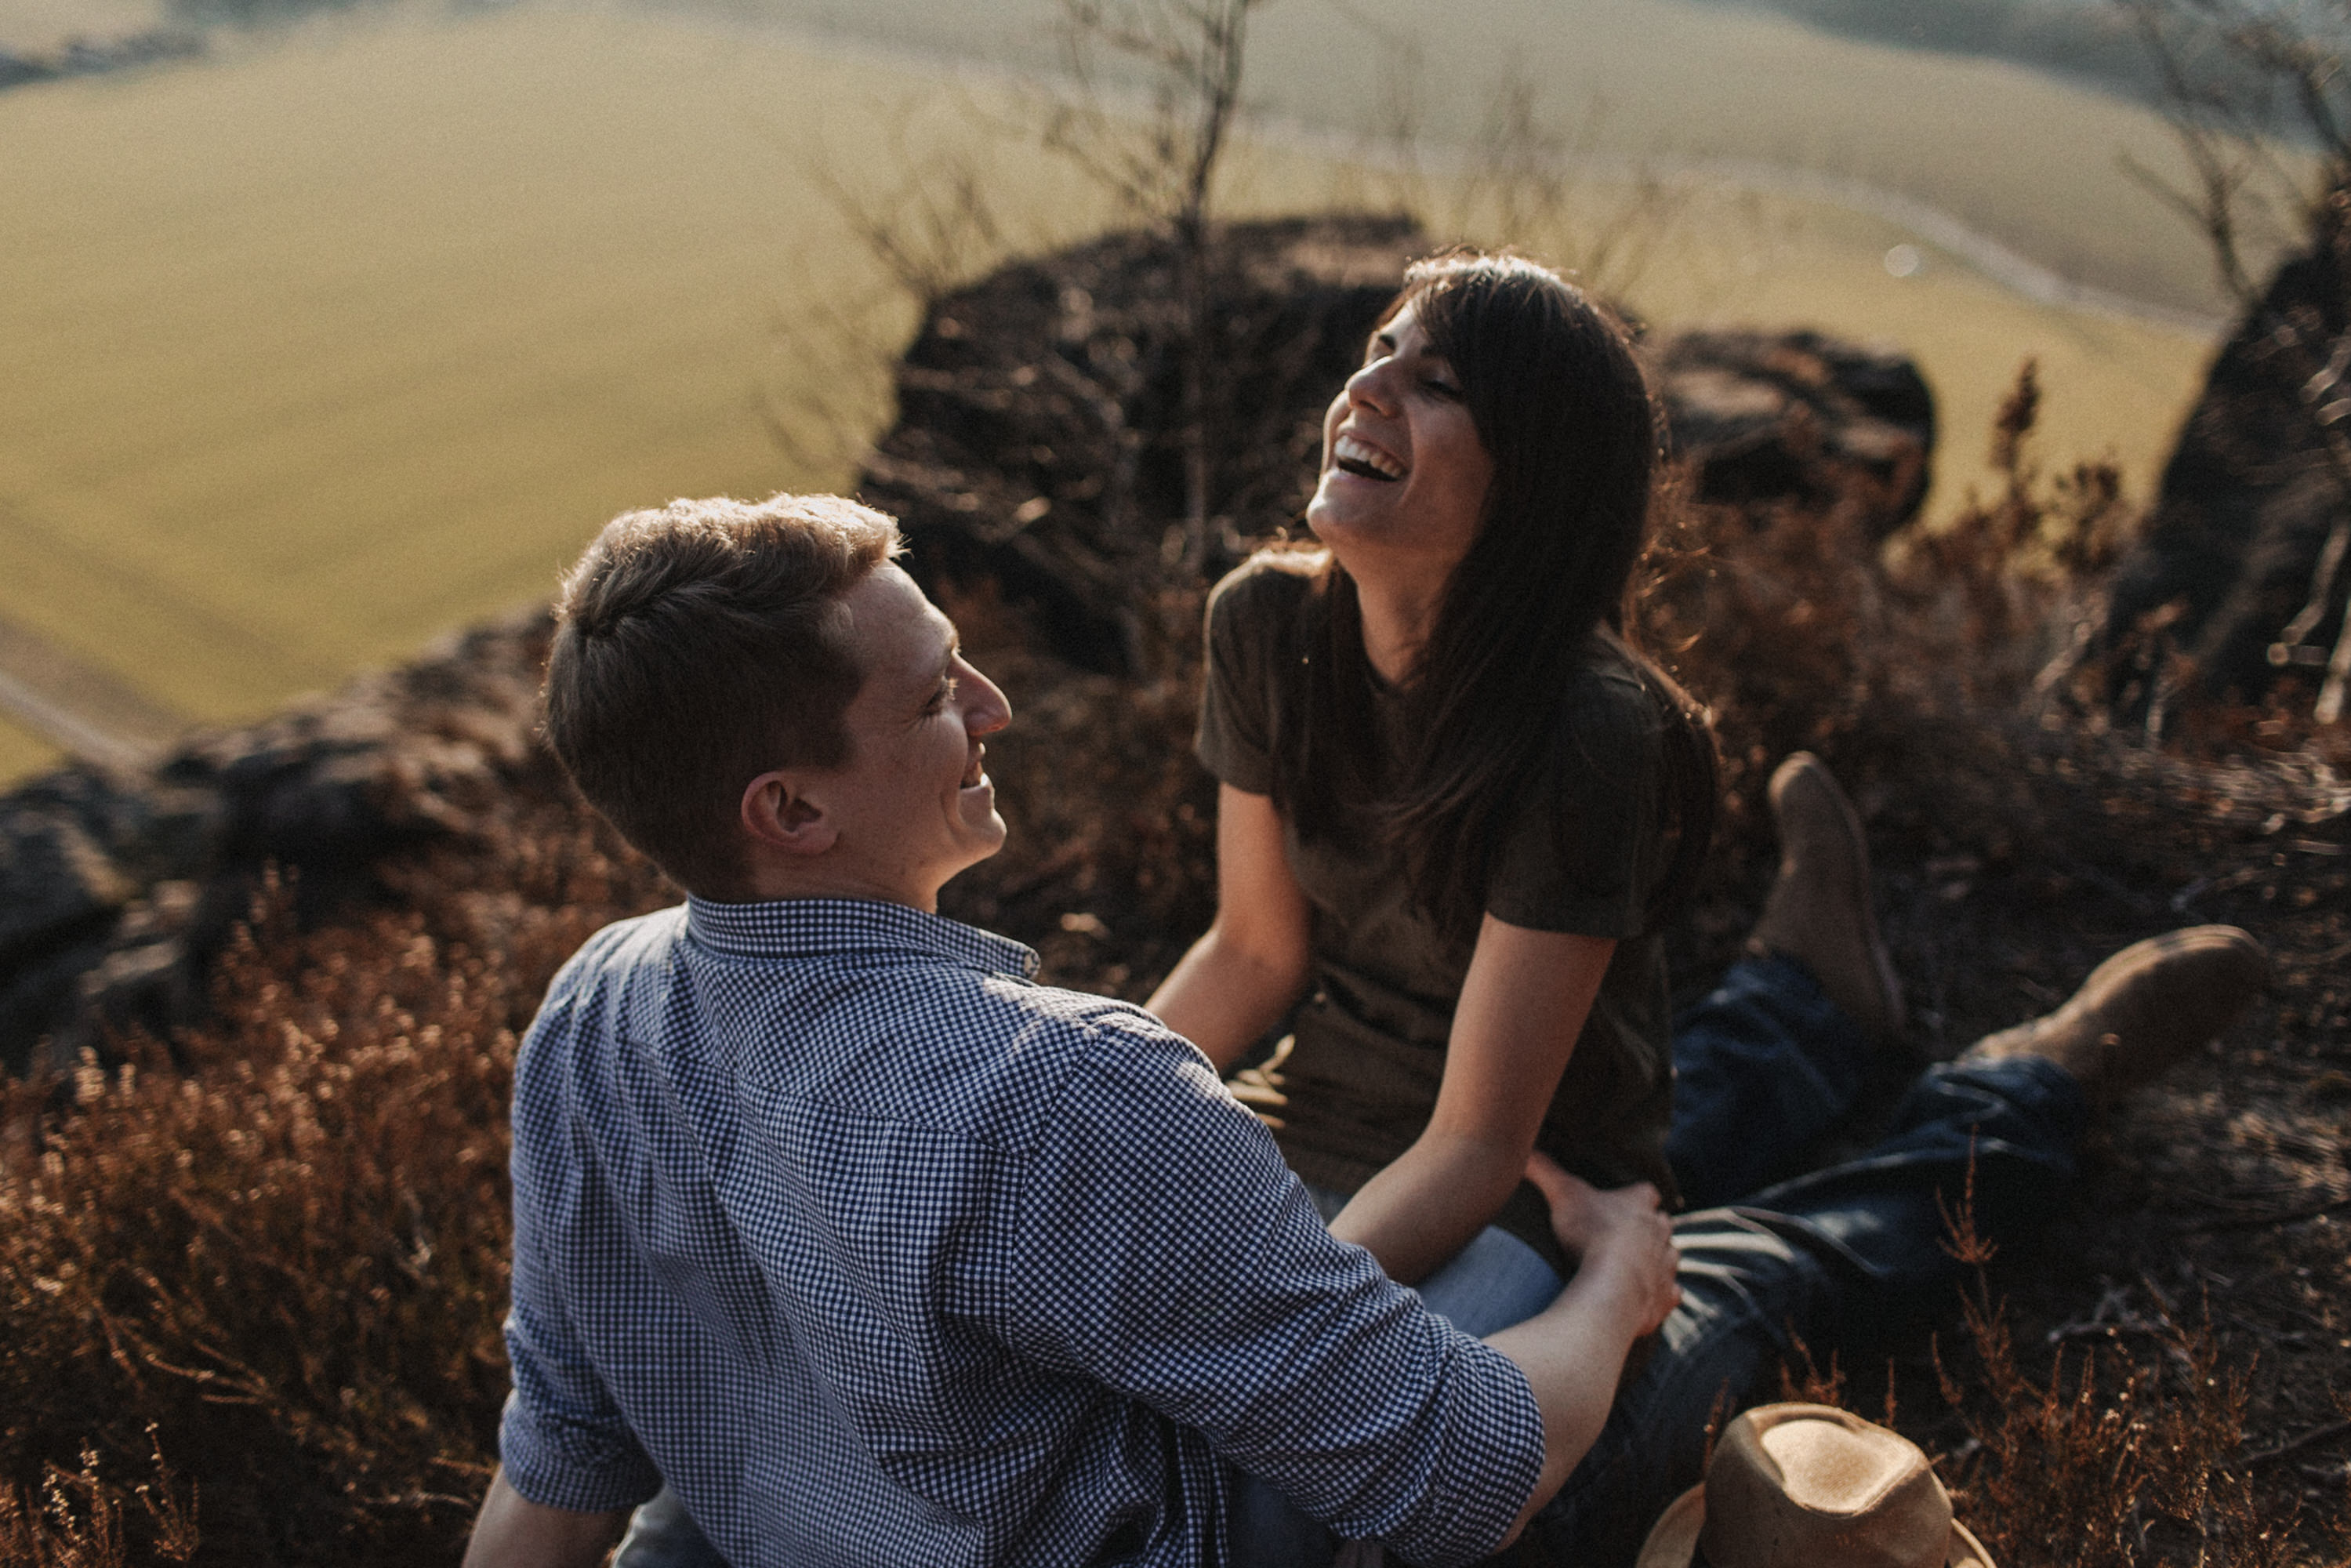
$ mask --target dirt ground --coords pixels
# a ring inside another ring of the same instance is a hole
[[[2110,1117],[2087,1151],[2081,1193],[2036,1244],[1996,1260],[1990,1283],[2011,1302],[2019,1345],[2042,1360],[2089,1351],[2143,1361],[2166,1352],[2168,1322],[2209,1327],[2223,1367],[2247,1380],[2241,1469],[2251,1478],[2265,1522],[2296,1522],[2296,1558],[2338,1560],[2351,1517],[2351,1033],[2346,828],[2351,794],[2330,770],[2306,758],[2246,756],[2205,764],[2164,758],[2106,737],[2018,750],[2013,821],[2034,830],[1994,848],[1958,841],[1954,817],[1923,778],[1908,789],[1883,789],[1872,819],[1890,940],[1915,999],[1918,1040],[1938,1057],[1956,1052],[1980,1033],[2054,1006],[2105,952],[2173,925],[2226,921],[2255,933],[2277,962],[2273,989],[2231,1033]],[[1964,1439],[1949,1417],[1926,1425],[1953,1448]],[[1913,1419],[1932,1406],[1909,1398]]]

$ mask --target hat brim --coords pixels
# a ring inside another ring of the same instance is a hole
[[[1645,1542],[1635,1568],[1688,1568],[1694,1559],[1705,1518],[1703,1486],[1687,1490],[1667,1509]],[[1955,1520],[1946,1552],[1945,1568],[1997,1568],[1987,1551],[1970,1531]]]
[[[1635,1568],[1687,1568],[1695,1556],[1698,1538],[1704,1521],[1703,1486],[1692,1488],[1675,1500],[1666,1511],[1652,1530],[1636,1560]]]

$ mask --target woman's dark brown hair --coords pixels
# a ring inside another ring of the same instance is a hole
[[[1647,537],[1660,455],[1661,419],[1623,322],[1549,270],[1516,256],[1455,251],[1414,265],[1382,325],[1409,303],[1432,348],[1450,363],[1494,472],[1481,531],[1447,583],[1433,630],[1404,689],[1405,753],[1382,759],[1373,737],[1373,672],[1365,653],[1355,584],[1333,559],[1319,573],[1304,722],[1288,727],[1277,748],[1275,799],[1305,836],[1352,837],[1366,830],[1403,849],[1414,899],[1458,942],[1474,938],[1498,849],[1524,787],[1559,768],[1589,768],[1597,759],[1573,755],[1577,737],[1554,717],[1584,665],[1617,661],[1651,696],[1659,716],[1659,826],[1668,849],[1648,903],[1652,924],[1687,894],[1712,839],[1719,784],[1712,737],[1704,716],[1672,680],[1625,640],[1632,575]]]

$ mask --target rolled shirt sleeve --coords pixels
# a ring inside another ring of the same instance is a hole
[[[1381,1540],[1412,1561],[1437,1565],[1476,1561],[1498,1546],[1533,1488],[1544,1456],[1541,1416],[1516,1364],[1423,1308],[1416,1294],[1388,1281],[1367,1251],[1332,1239],[1261,1124],[1235,1103],[1195,1050],[1140,1019],[1100,1023],[1092,1050],[1063,1083],[1029,1165],[1010,1317],[1024,1353],[1091,1377],[1202,1435],[1221,1457],[1277,1486],[1299,1508],[1351,1538]]]
[[[530,1502],[584,1513],[633,1507],[653,1496],[663,1483],[576,1332],[562,1299],[553,1260],[561,1246],[606,1246],[618,1228],[598,1207],[608,1200],[589,1176],[590,1152],[567,1145],[557,1077],[533,1050],[533,1042],[568,1029],[571,979],[581,969],[578,959],[558,977],[517,1061],[512,1173],[515,1228],[511,1308],[504,1331],[514,1381],[498,1432],[501,1462],[510,1486]]]

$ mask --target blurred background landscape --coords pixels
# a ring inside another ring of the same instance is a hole
[[[890,366],[916,322],[916,300],[858,226],[907,213],[948,169],[981,189],[986,211],[941,233],[923,266],[948,279],[1096,233],[1120,217],[1102,190],[1039,142],[1037,78],[1058,64],[1052,0],[458,5],[423,0],[305,10],[267,0],[0,0],[0,51],[37,63],[139,37],[191,39],[192,56],[23,83],[1,93],[0,674],[29,695],[0,716],[0,779],[51,765],[77,715],[113,739],[160,740],[188,723],[240,720],[415,650],[447,628],[537,599],[606,517],[672,495],[841,487],[889,414]],[[1652,324],[1796,323],[1897,344],[1926,371],[1943,418],[1930,516],[1980,482],[1981,435],[2022,359],[2041,361],[2045,450],[2112,462],[2143,498],[2214,347],[2225,310],[2204,242],[2132,170],[2181,178],[2178,143],[2152,106],[2145,50],[2095,1],[1496,0],[1441,8],[1387,0],[1278,0],[1253,16],[1240,138],[1219,175],[1225,217],[1343,205],[1412,212],[1432,236],[1511,242],[1570,267]]]

